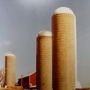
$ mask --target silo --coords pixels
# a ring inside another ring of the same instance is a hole
[[[50,31],[44,30],[40,32],[37,37],[37,50],[36,55],[37,53],[36,66],[36,73],[37,71],[36,75],[37,89],[38,90],[52,90],[52,36]]]
[[[16,80],[16,56],[12,54],[6,54],[5,57],[5,85],[10,86],[15,86]]]
[[[53,55],[52,59],[53,65],[53,90],[75,90],[75,83],[76,75],[75,77],[76,68],[75,63],[76,65],[76,27],[75,16],[72,10],[66,7],[61,7],[55,10],[53,15],[52,18],[52,51]]]

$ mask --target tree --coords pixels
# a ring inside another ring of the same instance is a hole
[[[5,68],[1,68],[0,71],[0,86],[4,86],[5,80]]]

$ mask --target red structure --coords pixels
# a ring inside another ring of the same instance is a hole
[[[29,82],[30,80],[30,87],[36,87],[36,72],[35,72],[31,74],[29,80],[30,78]]]
[[[22,87],[27,89],[30,88],[36,88],[36,72],[34,72],[29,74],[25,76],[23,76],[23,77],[18,79],[18,85],[20,86],[24,86]]]

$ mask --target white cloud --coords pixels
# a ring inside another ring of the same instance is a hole
[[[11,45],[11,41],[4,41],[3,44],[7,46],[10,46]]]
[[[11,41],[7,40],[3,40],[5,41],[0,42],[0,47],[5,46],[10,46],[11,45]]]
[[[77,60],[77,64],[80,65],[86,65],[87,63],[83,61],[79,60]]]

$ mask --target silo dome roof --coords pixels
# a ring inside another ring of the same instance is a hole
[[[52,35],[51,31],[45,30],[39,32],[37,37],[46,36],[52,36]]]
[[[6,53],[5,56],[16,56],[14,54],[10,53]]]
[[[58,14],[62,13],[73,14],[74,15],[73,11],[67,7],[59,7],[61,8],[57,8],[54,12],[54,14]]]

